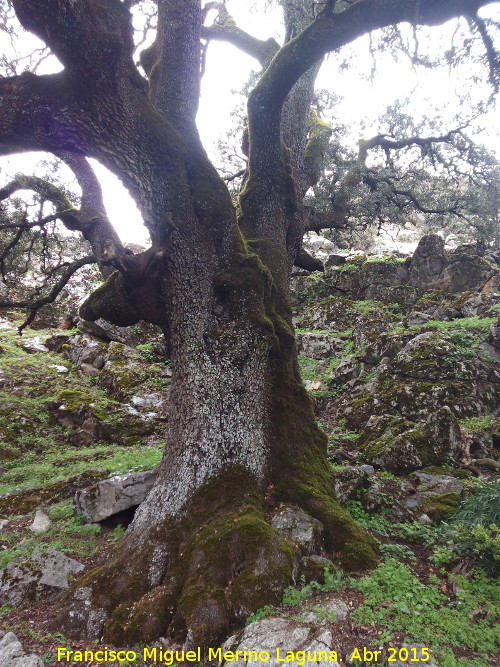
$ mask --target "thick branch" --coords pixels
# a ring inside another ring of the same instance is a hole
[[[250,171],[267,177],[271,164],[279,159],[280,125],[280,113],[285,100],[295,81],[327,53],[336,50],[368,32],[401,22],[405,22],[429,25],[437,25],[457,16],[475,14],[480,7],[489,4],[487,0],[383,0],[360,0],[340,13],[332,13],[329,3],[311,25],[297,37],[281,48],[272,61],[267,71],[250,95],[248,107],[250,133],[252,140],[250,155]]]
[[[212,40],[223,41],[231,44],[248,55],[254,58],[260,63],[263,68],[267,67],[276,53],[279,49],[278,43],[272,38],[265,40],[260,40],[252,36],[235,25],[219,25],[215,24],[211,26],[203,26],[201,30],[201,38],[209,41]]]
[[[77,76],[80,88],[89,87],[95,90],[105,84],[109,85],[116,81],[117,69],[126,60],[131,73],[135,72],[136,82],[141,79],[134,66],[132,57],[134,50],[132,21],[130,13],[125,5],[119,2],[107,0],[91,2],[84,0],[41,0],[37,2],[30,0],[14,0],[13,4],[18,18],[25,29],[38,36],[58,58],[69,74]]]
[[[81,230],[80,221],[78,217],[78,212],[64,193],[50,182],[38,177],[19,174],[7,185],[0,189],[0,201],[5,200],[19,190],[31,190],[39,194],[43,200],[50,201],[54,206],[56,210],[56,215],[70,231]],[[36,222],[29,226],[38,226],[42,222]]]

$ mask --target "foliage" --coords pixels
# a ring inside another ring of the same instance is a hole
[[[467,526],[474,526],[479,524],[483,526],[493,524],[500,526],[500,481],[495,480],[484,484],[476,490],[463,501],[454,517],[454,522],[464,524]]]
[[[98,546],[96,539],[101,530],[99,525],[85,523],[82,515],[74,515],[71,501],[65,501],[49,509],[49,515],[54,522],[45,533],[35,535],[25,528],[17,528],[4,532],[0,541],[2,548],[0,552],[0,569],[4,567],[11,562],[19,559],[23,560],[31,558],[37,553],[49,548],[55,549],[64,553],[77,554],[80,559],[97,552]]]
[[[359,501],[351,500],[345,503],[345,508],[356,522],[363,528],[374,531],[382,535],[387,535],[389,525],[386,518],[379,514],[367,512]]]
[[[460,577],[456,578],[456,599],[449,601],[440,589],[440,581],[431,575],[427,584],[419,581],[407,566],[392,559],[380,565],[372,574],[357,581],[350,581],[353,587],[363,593],[364,604],[352,613],[352,619],[363,625],[380,624],[391,632],[403,632],[408,638],[436,646],[447,644],[457,647],[464,644],[474,651],[483,652],[495,651],[500,637],[500,628],[493,622],[500,610],[500,587],[498,582],[487,579],[484,574],[478,573],[470,580]],[[471,615],[479,607],[485,611],[471,623]]]

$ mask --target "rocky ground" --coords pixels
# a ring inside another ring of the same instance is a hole
[[[500,453],[500,287],[499,256],[471,245],[447,253],[439,236],[424,237],[412,257],[377,258],[333,252],[326,241],[317,238],[310,249],[328,265],[324,276],[302,275],[292,279],[301,371],[329,440],[329,454],[338,500],[380,543],[381,563],[375,571],[347,578],[323,550],[321,525],[293,507],[282,507],[269,521],[298,545],[301,554],[294,584],[284,592],[282,607],[259,609],[245,627],[226,642],[222,651],[269,650],[269,664],[380,665],[434,664],[443,667],[487,667],[499,664],[498,639],[500,536],[500,495],[498,477]],[[80,323],[75,331],[29,331],[19,340],[11,323],[4,320],[0,352],[0,630],[0,667],[36,667],[56,664],[57,647],[84,649],[84,645],[59,635],[49,621],[70,578],[91,567],[117,541],[150,487],[162,453],[171,372],[155,331],[146,327],[123,330],[103,324]],[[224,664],[246,665],[243,654],[237,661],[228,654]],[[145,665],[137,646],[138,658],[121,664]],[[86,660],[73,664],[119,664]]]

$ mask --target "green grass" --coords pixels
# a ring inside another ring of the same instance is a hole
[[[17,559],[24,560],[29,559],[35,554],[49,548],[74,556],[78,559],[84,558],[97,552],[98,544],[95,538],[99,535],[101,528],[95,524],[86,524],[81,515],[75,515],[72,506],[72,501],[68,500],[51,507],[48,513],[53,523],[45,533],[39,534],[34,534],[26,528],[20,528],[16,530],[6,531],[2,533],[2,548],[0,552],[0,569]]]
[[[440,580],[431,574],[428,583],[423,583],[414,576],[409,567],[393,559],[389,559],[370,574],[357,581],[351,581],[352,586],[363,594],[364,603],[352,613],[352,619],[362,625],[381,625],[391,633],[404,633],[410,640],[422,642],[431,647],[450,645],[454,647],[466,646],[479,654],[495,651],[500,641],[500,627],[496,623],[500,610],[500,585],[497,581],[489,579],[482,573],[478,572],[469,580],[462,577],[455,577],[456,600],[451,600],[440,590]],[[479,607],[484,611],[471,622],[471,616]]]
[[[71,476],[80,474],[91,468],[97,467],[109,471],[110,475],[154,469],[161,461],[164,447],[162,444],[138,448],[133,448],[126,446],[119,446],[113,443],[98,443],[87,447],[61,449],[57,447],[45,450],[42,458],[36,451],[26,452],[21,458],[4,463],[5,472],[0,479],[0,493],[5,493],[15,488],[21,488],[40,485],[64,480]]]

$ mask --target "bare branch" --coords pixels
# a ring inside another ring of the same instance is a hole
[[[500,56],[493,43],[492,39],[487,30],[485,22],[476,14],[473,19],[473,22],[477,29],[480,35],[484,45],[489,68],[489,80],[495,92],[498,92],[500,84]]]
[[[75,272],[84,266],[95,262],[95,256],[89,255],[73,262],[68,266],[50,292],[50,293],[43,297],[34,301],[18,301],[0,300],[0,307],[19,307],[28,309],[28,316],[18,329],[20,334],[33,321],[38,311],[44,306],[55,301],[57,297],[67,284]]]

